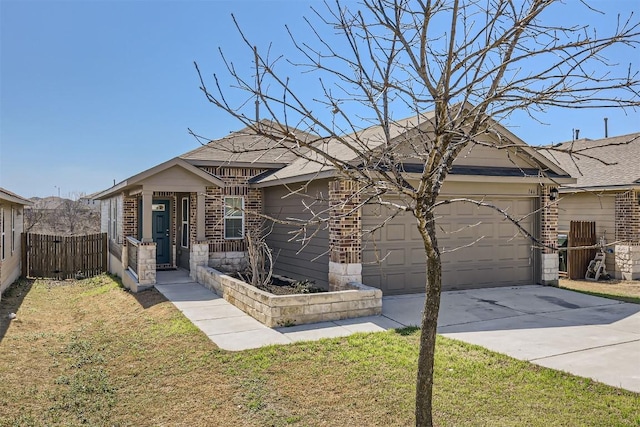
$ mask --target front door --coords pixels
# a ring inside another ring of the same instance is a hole
[[[154,201],[152,207],[152,228],[153,240],[156,244],[156,264],[170,264],[170,202],[167,200],[160,200],[158,201]]]

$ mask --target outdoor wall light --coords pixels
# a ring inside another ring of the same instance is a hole
[[[552,201],[556,200],[558,196],[559,192],[557,188],[553,187],[555,188],[551,188],[549,194],[549,199]]]

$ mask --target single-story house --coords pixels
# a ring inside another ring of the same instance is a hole
[[[274,147],[275,142],[243,129],[135,175],[98,194],[102,209],[102,230],[108,233],[110,244],[110,270],[135,286],[155,284],[156,269],[181,268],[194,270],[198,264],[225,270],[242,269],[246,264],[245,232],[258,232],[263,224],[262,214],[281,219],[307,219],[316,214],[329,220],[306,234],[311,238],[302,245],[305,236],[295,234],[295,227],[275,221],[265,237],[275,257],[274,272],[299,280],[309,279],[329,289],[341,289],[346,283],[355,281],[379,288],[386,294],[423,292],[425,281],[424,249],[411,214],[401,213],[391,219],[379,204],[360,206],[358,183],[341,178],[331,164],[313,162],[312,154],[302,158],[286,149]],[[493,204],[522,219],[522,225],[549,247],[556,244],[557,211],[551,189],[561,183],[575,182],[566,172],[502,126],[495,124],[495,132],[483,134],[486,142],[505,145],[500,151],[478,143],[468,146],[457,159],[442,189],[441,198],[469,197]],[[558,258],[552,249],[540,249],[494,210],[467,203],[453,203],[438,209],[439,243],[446,252],[443,256],[443,289],[462,289],[471,287],[557,283]],[[410,145],[413,131],[430,125],[431,114],[398,121],[392,130],[394,139]],[[356,167],[360,164],[359,155],[330,140],[320,140],[315,143]],[[383,129],[373,126],[356,135],[370,147],[381,145]],[[408,184],[415,180],[420,167],[407,158],[403,165]],[[298,130],[298,138],[313,138]]]
[[[594,140],[584,138],[559,144],[541,151],[544,155],[559,165],[576,179],[576,183],[565,183],[559,187],[560,196],[559,200],[558,229],[559,234],[568,234],[570,221],[594,221],[598,240],[603,237],[607,245],[606,270],[615,277],[630,280],[640,279],[640,133],[624,135]]]
[[[24,207],[32,205],[31,201],[7,190],[0,187],[0,299],[2,293],[6,289],[21,275],[22,267],[21,235],[24,225]]]

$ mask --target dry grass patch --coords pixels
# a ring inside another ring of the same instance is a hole
[[[5,332],[0,343],[0,395],[0,425],[217,425],[242,425],[242,418],[231,405],[220,404],[235,388],[234,379],[216,375],[216,367],[204,362],[207,355],[217,351],[209,340],[156,291],[150,291],[134,296],[125,291],[107,275],[82,281],[52,282],[44,281],[22,282],[12,287],[2,301],[0,327]],[[17,318],[8,325],[7,312],[17,312]]]
[[[263,348],[236,353],[221,351],[155,290],[132,295],[107,276],[77,282],[23,282],[11,288],[1,304],[0,380],[0,426],[59,425],[159,426],[412,426],[419,330],[414,329],[355,335],[336,339]],[[436,365],[435,417],[438,426],[640,426],[640,395],[502,356],[478,347],[439,337]],[[18,318],[9,323],[5,314],[16,311]]]
[[[597,281],[597,282],[582,280],[559,279],[559,286],[562,288],[586,293],[633,303],[640,304],[640,281],[628,281],[613,279],[605,281]]]

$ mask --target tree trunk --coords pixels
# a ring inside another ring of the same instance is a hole
[[[437,324],[440,302],[442,283],[442,265],[436,238],[435,218],[429,212],[423,222],[419,221],[419,229],[423,238],[425,246],[427,266],[427,272],[426,295],[421,326],[420,344],[416,385],[415,414],[417,427],[433,427],[432,407],[433,381]]]

